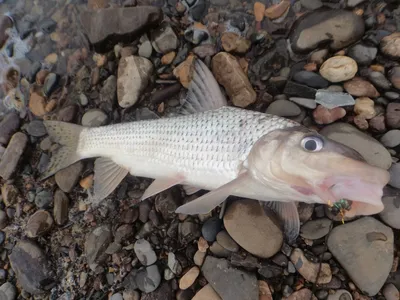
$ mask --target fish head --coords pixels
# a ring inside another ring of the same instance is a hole
[[[384,209],[382,201],[383,189],[389,181],[390,177],[388,171],[368,164],[358,152],[342,144],[325,137],[314,131],[304,127],[296,126],[291,128],[276,130],[263,136],[254,144],[248,158],[248,169],[253,178],[265,185],[274,188],[277,192],[279,200],[300,201],[308,203],[321,203],[331,206],[342,199],[350,200],[351,206],[347,208],[346,216],[350,217],[358,215],[370,215],[378,213]]]

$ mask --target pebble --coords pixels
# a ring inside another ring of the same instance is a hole
[[[381,133],[386,132],[385,116],[383,115],[379,115],[369,120],[369,125],[373,131]]]
[[[105,105],[106,108],[105,110],[110,113],[114,105],[117,93],[117,80],[116,76],[112,75],[111,75],[104,81],[103,86],[100,91],[100,101],[102,102],[103,106],[103,110]],[[123,62],[121,58],[120,63]]]
[[[140,239],[135,242],[134,246],[134,250],[137,257],[142,264],[143,265],[148,266],[153,264],[157,261],[157,257],[150,243],[144,239]]]
[[[5,145],[7,145],[10,140],[12,136],[18,129],[20,125],[20,121],[19,117],[16,113],[12,112],[4,116],[0,123],[0,144]]]
[[[19,196],[19,192],[17,188],[13,185],[5,183],[5,184],[2,185],[1,189],[1,193],[2,199],[4,203],[7,207],[11,206],[17,203]]]
[[[90,189],[93,185],[94,179],[94,174],[91,174],[86,177],[82,179],[81,179],[79,183],[81,187],[85,190],[86,190]]]
[[[322,77],[331,82],[340,82],[352,79],[358,71],[358,67],[356,61],[350,57],[344,56],[334,56],[325,61],[321,66],[319,71]]]
[[[267,7],[264,13],[266,17],[272,20],[278,19],[280,17],[285,14],[290,6],[290,1],[284,0],[282,1],[281,1],[277,4],[272,4],[271,6]]]
[[[393,262],[393,246],[394,238],[392,229],[386,226],[372,217],[363,217],[355,221],[334,228],[329,236],[327,243],[329,250],[348,274],[357,287],[369,296],[375,296],[383,286],[390,272]]]
[[[380,50],[386,55],[393,58],[398,58],[400,57],[400,53],[399,48],[400,50],[400,34],[399,32],[395,32],[382,38],[380,42]]]
[[[156,290],[159,286],[161,282],[161,276],[158,268],[156,264],[149,266],[145,267],[147,268],[142,267],[137,273],[136,278],[136,282],[138,287],[142,292],[146,293],[150,293]]]
[[[313,115],[314,119],[317,124],[330,124],[342,118],[346,115],[346,111],[345,109],[341,107],[337,107],[330,109],[327,108],[321,105],[318,105],[316,109],[313,111]]]
[[[396,100],[400,98],[400,94],[395,92],[385,92],[384,95],[387,99],[392,100]]]
[[[313,72],[307,71],[300,71],[293,75],[293,80],[299,83],[301,83],[314,88],[325,88],[329,86],[329,82],[318,74]]]
[[[108,257],[105,253],[107,248],[112,241],[112,236],[111,229],[106,225],[101,225],[96,228],[90,233],[86,239],[84,247],[85,254],[87,259],[87,263],[92,271],[95,271],[98,265],[102,263]]]
[[[297,104],[310,109],[315,109],[316,107],[316,103],[315,99],[302,98],[298,97],[290,97],[289,100],[296,103]]]
[[[47,75],[43,86],[43,92],[45,96],[49,97],[57,87],[60,77],[60,76],[54,73],[49,73],[51,74]]]
[[[354,98],[350,95],[349,94],[335,91],[325,90],[318,90],[315,96],[315,102],[322,105],[328,109],[332,109],[337,107],[353,105],[355,104],[355,102]],[[330,88],[333,86],[329,87]]]
[[[218,233],[216,237],[216,240],[222,247],[231,252],[238,252],[239,250],[239,246],[229,235],[225,230],[223,230]]]
[[[203,44],[205,45],[200,45],[192,49],[193,53],[197,55],[198,57],[203,58],[207,57],[208,56],[213,57],[216,53],[217,52],[216,47],[212,44]]]
[[[382,291],[382,293],[384,296],[386,300],[396,300],[400,299],[400,296],[399,291],[393,283],[390,283],[385,285]],[[0,288],[1,290],[1,286]]]
[[[94,127],[103,126],[101,125],[106,125],[108,121],[108,116],[100,109],[90,109],[83,115],[82,120],[81,122],[83,126]]]
[[[246,271],[235,268],[225,259],[221,259],[210,256],[207,256],[201,270],[205,278],[222,299],[239,300],[249,300],[258,299],[258,283],[255,275]]]
[[[358,97],[366,97],[375,98],[380,96],[379,92],[376,89],[371,83],[359,77],[356,77],[351,80],[344,83],[344,87],[347,92],[352,95]]]
[[[360,153],[367,162],[372,165],[385,169],[389,169],[392,163],[391,156],[387,149],[376,140],[372,137],[362,132],[355,127],[349,124],[339,122],[334,124],[327,126],[320,131],[320,135],[321,134],[335,141],[343,144],[355,150]]]
[[[164,65],[168,65],[172,63],[176,56],[176,52],[172,51],[162,56],[161,61],[162,64]]]
[[[216,257],[221,257],[228,258],[231,253],[230,251],[224,248],[216,241],[211,245],[210,250]]]
[[[358,65],[365,65],[369,66],[375,58],[377,54],[378,50],[376,47],[369,46],[361,43],[358,43],[350,48],[348,51],[347,55],[352,58],[356,61]]]
[[[167,24],[169,23],[164,23],[164,24],[152,32],[151,36],[152,44],[154,48],[158,53],[162,53],[165,54],[169,52],[173,51],[177,49],[179,45],[179,41],[174,31],[170,25]]]
[[[46,114],[45,105],[46,107],[46,102],[44,96],[36,92],[32,91],[30,95],[29,102],[29,108],[30,110],[35,116],[40,117],[41,117]]]
[[[399,115],[400,107],[400,103],[389,103],[386,108],[386,122],[389,128],[400,128],[400,113]]]
[[[392,85],[390,81],[380,72],[379,72],[374,71],[369,73],[368,78],[375,86],[379,88],[384,90],[388,90],[390,89]]]
[[[7,216],[6,212],[5,212],[2,210],[0,210],[0,229],[4,229],[7,225]]]
[[[205,252],[201,252],[199,249],[195,254],[193,259],[194,263],[198,266],[202,266],[204,262],[206,255],[206,253]]]
[[[110,299],[111,300],[123,300],[123,296],[119,293],[115,293],[117,294],[113,294]]]
[[[5,180],[9,180],[14,173],[22,155],[25,149],[28,139],[26,135],[21,132],[17,132],[12,136],[10,141],[4,153],[1,158],[0,165],[0,176]]]
[[[287,81],[283,93],[289,96],[301,97],[306,98],[315,98],[315,97],[317,90],[313,88],[303,85],[296,83],[292,81]]]
[[[127,224],[122,224],[124,225],[119,226],[115,232],[114,235],[114,241],[117,243],[121,243],[126,240],[132,237],[134,233],[133,231],[133,227],[131,225]]]
[[[374,101],[371,99],[367,97],[361,97],[356,99],[356,102],[354,107],[354,111],[357,115],[361,116],[366,119],[371,119],[376,116],[376,112],[374,106]]]
[[[5,300],[15,300],[17,296],[17,290],[15,286],[12,283],[8,282],[4,282],[0,287],[0,299]]]
[[[390,174],[390,178],[389,185],[396,188],[400,188],[400,163],[393,163],[389,170]]]
[[[61,109],[58,113],[57,120],[60,121],[69,122],[73,122],[78,109],[76,105],[70,105]]]
[[[301,6],[309,10],[315,10],[323,6],[322,2],[319,0],[300,0]]]
[[[353,298],[350,292],[346,290],[342,289],[338,289],[340,290],[336,290],[335,293],[329,295],[327,299],[328,300],[353,300]]]
[[[38,210],[32,215],[30,217],[27,223],[26,228],[27,237],[34,238],[45,235],[51,228],[53,224],[53,219],[50,214],[50,213],[44,210]]]
[[[53,200],[52,192],[50,190],[46,190],[46,189],[37,193],[35,197],[35,203],[38,208],[48,208],[52,202]]]
[[[224,225],[226,230],[233,239],[243,248],[252,254],[264,258],[269,258],[276,254],[282,246],[283,240],[283,234],[272,214],[267,214],[262,208],[257,201],[249,200],[240,200],[231,204],[224,215]]]
[[[330,231],[332,227],[332,222],[330,219],[324,218],[320,218],[322,219],[313,220],[309,221],[302,226],[301,227],[300,235],[304,238],[308,239],[313,240],[319,239],[327,235]]]
[[[126,300],[140,300],[140,295],[138,291],[130,290],[125,290],[123,293],[123,299]]]
[[[301,290],[296,291],[287,297],[281,298],[284,300],[317,300],[317,298],[313,295],[312,291],[306,288],[299,289]]]
[[[35,137],[41,137],[47,134],[46,128],[45,127],[42,121],[38,120],[33,120],[35,121],[30,122],[27,127],[26,129],[28,134]]]
[[[189,55],[186,59],[177,66],[173,71],[174,76],[179,79],[180,83],[186,88],[188,88],[190,83],[192,79],[193,61],[193,56]]]
[[[173,252],[169,252],[168,255],[168,266],[169,268],[174,274],[179,275],[182,271],[182,267],[180,263],[176,258],[175,254]]]
[[[246,53],[250,47],[252,43],[248,40],[233,32],[224,32],[221,37],[221,41],[223,49],[227,52]]]
[[[270,114],[283,117],[292,117],[297,116],[301,113],[301,109],[293,102],[288,100],[276,100],[269,105],[266,111],[267,114]]]
[[[396,129],[392,129],[385,133],[380,139],[381,143],[385,146],[389,148],[393,148],[399,145],[400,145],[400,130]]]
[[[216,237],[219,232],[220,232],[222,224],[222,220],[216,217],[215,217],[208,219],[203,225],[201,231],[202,229],[202,234],[205,240],[209,242],[212,242],[216,240]]]
[[[207,284],[198,291],[192,299],[193,300],[222,300],[222,299],[216,292],[210,284]]]
[[[212,58],[212,72],[219,84],[221,84],[225,89],[229,97],[232,101],[234,105],[239,107],[244,108],[255,102],[257,97],[256,93],[243,70],[240,66],[238,62],[235,57],[228,53],[224,52],[220,52]]]
[[[264,18],[265,6],[265,4],[257,1],[254,4],[253,8],[254,12],[254,15],[257,22],[261,22]]]
[[[147,58],[150,58],[152,54],[153,48],[151,42],[147,40],[148,41],[144,41],[139,47],[138,52],[139,56]]]
[[[388,75],[390,81],[396,89],[400,89],[400,67],[394,67],[389,70]]]
[[[179,283],[179,287],[181,290],[185,290],[192,286],[199,275],[200,273],[200,269],[196,266],[194,266],[180,278]]]
[[[81,93],[79,96],[79,101],[82,106],[84,106],[88,105],[89,101],[87,97],[84,93]]]
[[[9,258],[12,270],[14,271],[18,281],[18,283],[23,290],[33,295],[39,295],[49,291],[45,291],[45,286],[41,283],[46,283],[46,287],[53,283],[56,277],[50,263],[47,259],[47,256],[41,248],[39,248],[35,242],[28,240],[19,240],[12,250],[12,252]]]
[[[50,138],[51,137],[47,137],[45,138],[40,142],[40,146],[41,150],[46,151],[47,151],[51,148],[52,144],[52,142]]]
[[[117,88],[117,94],[119,105],[123,108],[127,108],[133,106],[138,100],[141,94],[148,84],[149,80],[154,68],[152,62],[146,58],[137,56],[129,56],[124,58],[119,61],[118,71]]]
[[[294,248],[290,256],[290,259],[299,273],[308,281],[315,283],[317,280],[317,284],[326,284],[330,282],[332,278],[332,273],[329,264],[323,263],[315,263],[308,260],[305,256],[302,250],[298,248]],[[317,279],[317,275],[319,271],[318,281]]]
[[[57,184],[61,190],[67,193],[71,192],[72,190],[78,182],[79,180],[79,176],[80,176],[83,169],[83,163],[80,161],[77,162],[59,171],[55,174],[55,180]]]

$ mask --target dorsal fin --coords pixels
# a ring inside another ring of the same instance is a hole
[[[189,86],[185,102],[180,109],[179,113],[185,115],[217,109],[227,105],[227,102],[215,78],[212,73],[200,59],[196,58],[195,57],[194,62],[193,74],[191,82]]]

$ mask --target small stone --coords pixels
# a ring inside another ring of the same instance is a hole
[[[71,165],[66,168],[59,171],[55,174],[55,180],[57,184],[60,188],[63,191],[67,193],[71,192],[72,190],[78,182],[80,176],[83,168],[83,163],[79,161]]]
[[[359,69],[355,60],[349,57],[345,56],[334,56],[325,61],[322,65],[319,71],[322,77],[326,79],[331,82],[340,82],[348,80],[353,78]]]
[[[18,129],[20,125],[20,121],[19,116],[15,113],[11,112],[4,116],[4,117],[0,123],[0,144],[7,145],[10,140],[12,136]]]
[[[35,238],[39,236],[42,236],[48,232],[51,228],[53,224],[53,220],[51,216],[47,211],[43,210],[39,210],[33,214],[29,219],[26,226],[26,230],[27,236],[31,238]]]
[[[94,178],[94,174],[92,174],[86,177],[81,180],[80,181],[79,183],[82,188],[86,190],[90,189],[93,185]]]
[[[140,300],[140,295],[138,291],[126,290],[123,293],[123,299],[126,300]]]
[[[226,249],[221,246],[216,240],[212,245],[211,244],[210,251],[217,257],[221,257],[228,258],[231,253]]]
[[[316,123],[321,124],[330,124],[342,118],[346,115],[346,111],[345,109],[341,107],[337,107],[330,109],[327,108],[321,105],[318,105],[316,109],[313,112],[313,116]]]
[[[1,188],[1,195],[3,199],[2,199],[4,203],[7,207],[11,206],[17,203],[19,195],[19,192],[17,188],[13,185],[5,183]]]
[[[382,291],[383,294],[386,300],[396,300],[400,299],[400,296],[399,291],[393,283],[386,284]]]
[[[25,149],[28,139],[26,135],[21,132],[16,132],[12,137],[4,153],[1,158],[0,165],[0,176],[5,180],[9,180],[14,173],[22,155]]]
[[[75,105],[70,105],[61,109],[58,113],[57,119],[58,121],[69,122],[73,122],[74,119],[77,112],[77,106]]]
[[[100,109],[90,109],[83,115],[82,120],[81,122],[83,126],[94,127],[103,126],[101,125],[106,125],[108,121],[108,116]]]
[[[400,172],[400,163],[393,163],[389,170],[390,174],[390,178],[389,185],[390,185],[396,188],[400,188],[400,176],[399,178]]]
[[[369,125],[373,131],[381,133],[386,132],[387,128],[386,130],[385,116],[383,115],[379,115],[369,120]]]
[[[259,290],[259,300],[273,300],[273,298],[271,290],[267,282],[262,280],[258,280]]]
[[[246,53],[250,47],[252,43],[248,40],[233,32],[224,32],[221,37],[221,41],[223,49],[227,52],[229,52]]]
[[[327,299],[328,300],[353,300],[351,293],[346,290],[342,289],[338,289],[340,290],[336,290],[334,294],[330,294]],[[349,284],[350,286],[350,283]]]
[[[388,90],[390,89],[392,85],[390,81],[380,72],[370,72],[368,76],[368,78],[373,84],[379,88],[384,90]]]
[[[179,287],[181,290],[185,290],[192,286],[195,281],[199,275],[200,271],[200,269],[196,266],[194,266],[186,273],[182,276],[179,282]]]
[[[299,289],[301,290],[296,291],[289,296],[287,297],[282,298],[282,300],[317,300],[317,298],[313,295],[312,291],[306,288]],[[343,298],[342,300],[344,300]]]
[[[386,55],[393,58],[399,58],[400,56],[399,48],[400,46],[400,34],[399,32],[395,32],[382,38],[380,42],[380,50]]]
[[[53,92],[56,88],[58,84],[60,76],[54,73],[50,73],[46,78],[43,87],[43,92],[45,96],[49,97]]]
[[[53,65],[57,63],[58,59],[58,55],[56,53],[53,53],[49,54],[49,55],[45,57],[45,62],[49,64],[52,64]]]
[[[197,55],[197,56],[201,58],[205,58],[208,56],[213,57],[216,53],[217,52],[216,47],[212,44],[203,44],[205,45],[200,45],[192,49],[193,53]]]
[[[150,41],[146,40],[148,41],[144,41],[139,47],[138,53],[140,57],[150,58],[153,50],[153,48]]]
[[[192,79],[193,67],[193,61],[194,57],[193,55],[189,55],[186,59],[177,66],[173,71],[173,75],[177,78],[178,78],[181,84],[186,88],[188,88],[190,83]]]
[[[346,93],[327,91],[329,90],[318,90],[315,97],[315,102],[320,104],[329,109],[333,109],[334,108],[344,106],[353,105],[356,103],[355,102],[354,98],[350,95]]]
[[[0,210],[0,229],[4,229],[7,225],[7,216],[6,212],[5,212],[2,210]]]
[[[290,256],[290,260],[295,266],[298,272],[308,281],[315,283],[317,280],[317,284],[326,284],[330,282],[332,278],[331,270],[329,264],[323,263],[321,265],[321,270],[320,268],[320,264],[309,261],[304,255],[303,251],[299,248],[295,248],[292,252]]]
[[[316,107],[316,101],[313,99],[304,98],[296,97],[290,97],[289,100],[295,102],[297,104],[310,109],[315,109]]]
[[[157,256],[149,242],[144,239],[139,239],[139,240],[135,242],[134,249],[135,253],[142,265],[148,266],[154,264],[157,260]]]
[[[15,286],[12,283],[8,282],[4,282],[0,287],[0,299],[9,300],[15,300],[17,295],[17,290]]]
[[[202,229],[202,234],[205,240],[209,242],[212,242],[216,240],[216,235],[217,237],[218,232],[220,232],[222,224],[222,220],[216,217],[214,217],[209,219],[203,224]]]
[[[355,221],[334,228],[328,238],[327,244],[330,251],[340,264],[347,272],[354,283],[365,293],[370,296],[375,296],[383,286],[390,272],[393,262],[393,244],[394,238],[392,229],[386,226],[372,217],[363,217]],[[375,272],[370,272],[371,268]],[[367,277],[363,274],[369,274]]]
[[[82,93],[79,96],[79,100],[81,105],[83,106],[87,106],[89,102],[89,101],[86,95]]]
[[[370,119],[376,116],[376,112],[374,106],[374,101],[367,97],[361,97],[356,99],[356,104],[355,102],[354,110],[355,114],[359,115],[366,119]]]
[[[386,122],[389,128],[400,128],[400,103],[389,103],[386,108]]]
[[[120,243],[132,237],[134,233],[133,231],[133,227],[131,225],[127,224],[122,224],[124,225],[119,226],[115,232],[114,237],[115,237],[115,241],[116,243]]]
[[[369,124],[365,117],[361,115],[356,115],[353,119],[354,124],[360,129],[363,130],[367,130],[369,128]]]
[[[107,257],[105,251],[109,245],[112,241],[112,234],[110,228],[106,225],[101,225],[93,230],[86,239],[85,244],[85,253],[89,266],[91,270],[95,271],[98,265],[103,262]]]
[[[162,56],[161,61],[162,64],[164,65],[168,65],[172,63],[176,56],[176,52],[172,51]]]
[[[300,71],[293,75],[293,80],[299,83],[301,83],[314,88],[325,88],[329,86],[329,82],[316,73],[308,71]]]
[[[154,292],[159,286],[161,282],[161,276],[158,268],[156,264],[144,268],[143,266],[137,273],[136,278],[136,282],[138,287],[142,292],[149,293]]]
[[[257,22],[261,22],[264,18],[265,6],[265,4],[257,1],[254,4],[254,15]]]
[[[290,6],[290,1],[286,0],[283,0],[278,3],[279,4],[274,4],[266,8],[265,12],[264,13],[266,17],[272,20],[276,19],[280,17],[287,11]]]
[[[111,300],[123,300],[123,296],[119,293],[115,293],[117,294],[113,294],[110,299]]]
[[[35,200],[34,200],[37,207],[42,208],[48,208],[52,202],[53,200],[53,196],[51,191],[49,190],[43,190],[39,192],[38,192],[35,197]]]
[[[235,57],[228,53],[224,52],[220,52],[213,57],[212,62],[212,71],[218,83],[222,85],[225,89],[229,97],[232,101],[234,105],[243,108],[248,106],[256,101],[256,94],[246,75],[243,71]]]
[[[394,67],[388,72],[388,76],[390,81],[396,89],[400,89],[400,67]]]
[[[198,291],[192,299],[193,300],[222,300],[222,298],[218,295],[210,284],[207,284]]]
[[[328,49],[320,49],[322,50],[317,50],[311,53],[309,61],[313,62],[317,64],[320,65],[326,60],[326,56],[327,57],[329,52]]]
[[[276,100],[269,105],[266,111],[267,115],[268,114],[284,117],[292,117],[297,116],[301,113],[301,109],[294,103],[288,100]]]
[[[332,222],[331,220],[326,218],[322,218],[322,219],[313,220],[306,223],[301,227],[300,235],[304,238],[308,239],[313,240],[319,239],[327,235],[330,231],[332,226]]]
[[[368,46],[361,43],[360,43],[353,46],[348,50],[348,56],[352,58],[360,65],[370,65],[377,55],[378,49],[375,47]]]
[[[176,258],[175,254],[173,252],[169,252],[168,255],[168,265],[169,269],[175,274],[179,276],[182,271],[182,267],[180,263]]]
[[[238,252],[239,250],[239,246],[229,235],[226,231],[221,231],[217,234],[216,239],[217,241],[221,246],[229,251],[234,252]]]
[[[296,83],[292,81],[288,81],[285,86],[283,93],[289,96],[301,97],[306,98],[313,98],[314,100],[317,91],[316,89],[303,85]]]
[[[371,83],[359,77],[356,77],[351,80],[344,83],[344,87],[347,92],[352,95],[358,97],[366,97],[375,98],[380,96],[379,92],[376,89]]]
[[[36,137],[41,137],[47,134],[46,128],[45,127],[42,121],[36,120],[34,120],[28,124],[27,129],[26,129],[29,135]]]
[[[382,136],[380,140],[383,145],[389,148],[393,148],[399,145],[400,145],[400,130],[396,129],[394,129],[387,132]]]
[[[179,41],[175,33],[172,28],[168,23],[164,23],[164,24],[154,31],[153,31],[151,36],[152,44],[154,48],[158,53],[162,53],[165,54],[169,52],[173,51],[177,49],[179,45]]]
[[[202,265],[204,262],[205,256],[206,258],[206,253],[204,252],[202,252],[198,250],[195,254],[193,259],[194,263],[198,266],[202,266]]]
[[[40,146],[41,150],[46,151],[47,151],[51,148],[52,144],[52,142],[50,138],[51,137],[47,137],[45,138],[41,141]]]

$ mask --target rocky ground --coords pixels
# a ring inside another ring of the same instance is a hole
[[[16,60],[21,72],[8,72],[3,79],[2,93],[12,110],[1,107],[0,142],[1,209],[0,214],[0,299],[60,299],[167,300],[172,299],[223,300],[399,299],[400,279],[399,259],[400,199],[400,162],[400,16],[399,1],[328,0],[266,0],[262,2],[243,2],[236,0],[134,0],[44,1],[44,0],[5,1],[0,7],[3,12],[10,10],[18,16],[17,27],[21,37],[29,47],[25,56]],[[177,215],[173,211],[181,204],[198,196],[201,192],[189,197],[177,186],[141,203],[137,202],[151,180],[128,175],[117,189],[100,207],[93,209],[88,201],[87,191],[93,183],[93,160],[78,162],[43,182],[36,180],[46,166],[55,147],[48,138],[42,119],[52,119],[92,126],[171,116],[183,100],[190,78],[190,68],[194,55],[205,60],[227,95],[231,105],[278,115],[295,120],[359,151],[370,164],[391,170],[390,196],[384,196],[385,210],[376,216],[347,219],[345,225],[324,206],[300,204],[301,234],[294,245],[287,245],[275,216],[262,210],[256,201],[241,199],[230,200],[222,219],[218,209],[208,215],[191,216]],[[6,44],[1,53],[13,57],[17,53],[19,43]]]

